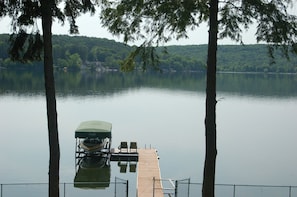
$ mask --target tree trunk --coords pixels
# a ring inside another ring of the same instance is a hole
[[[59,167],[60,153],[58,133],[57,114],[56,105],[55,86],[53,68],[52,38],[52,34],[51,30],[52,26],[52,7],[54,4],[54,0],[49,1],[47,0],[41,0],[42,14],[42,27],[43,31],[44,51],[44,73],[45,85],[46,97],[47,111],[48,127],[49,149],[50,154],[49,163],[49,197],[59,197]]]
[[[215,197],[215,171],[217,150],[216,145],[216,83],[216,75],[217,43],[218,21],[217,14],[218,16],[218,0],[210,0],[210,11],[209,34],[208,48],[207,67],[207,71],[206,94],[206,109],[205,126],[206,148],[203,183],[202,194],[203,197]]]

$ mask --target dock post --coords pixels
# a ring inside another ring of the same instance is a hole
[[[127,179],[126,184],[126,197],[128,197],[128,195],[129,191],[128,193],[129,187],[129,183]]]
[[[116,195],[117,191],[116,193],[117,189],[117,178],[115,176],[115,191],[114,189],[115,193],[114,196],[116,197],[117,193]]]
[[[155,177],[153,177],[153,197],[155,197]]]
[[[237,196],[236,195],[236,185],[234,183],[233,188],[233,197]]]
[[[175,197],[177,196],[177,190],[178,192],[177,188],[178,186],[178,181],[176,179],[175,184]]]

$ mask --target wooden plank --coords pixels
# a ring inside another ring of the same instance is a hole
[[[163,193],[161,179],[159,164],[159,162],[157,152],[155,149],[138,149],[139,157],[138,165],[137,170],[138,168],[137,185],[137,197],[163,197]],[[155,182],[154,180],[155,177]]]

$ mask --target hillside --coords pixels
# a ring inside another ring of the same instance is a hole
[[[217,70],[227,72],[282,72],[297,73],[297,55],[290,54],[290,58],[289,62],[278,50],[275,55],[274,64],[271,64],[272,59],[269,56],[267,46],[265,45],[255,44],[257,45],[222,45],[218,46],[218,52],[217,56],[218,60]],[[207,45],[190,45],[186,46],[171,46],[167,47],[168,52],[172,57],[176,56],[195,60],[206,65],[207,53]]]
[[[99,38],[94,38],[79,36],[53,35],[54,63],[56,68],[70,69],[75,70],[86,68],[95,69],[119,69],[119,63],[126,58],[133,47],[111,40]],[[290,62],[277,51],[275,58],[275,64],[271,64],[266,45],[222,45],[218,47],[218,71],[233,72],[282,72],[297,73],[297,56],[290,55]],[[173,46],[161,47],[157,50],[160,62],[159,67],[164,70],[179,71],[205,71],[206,63],[207,45],[187,45],[185,46]],[[17,67],[30,67],[36,68],[41,67],[42,62],[35,62],[25,65],[20,65],[19,63],[11,62],[7,53],[9,46],[8,40],[10,35],[4,34],[0,34],[0,67],[12,68]],[[169,53],[163,53],[164,49]],[[137,64],[140,64],[138,57]]]

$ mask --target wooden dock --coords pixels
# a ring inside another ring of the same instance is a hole
[[[139,156],[138,161],[137,192],[137,197],[164,197],[162,187],[160,170],[158,157],[156,149],[138,149]]]

